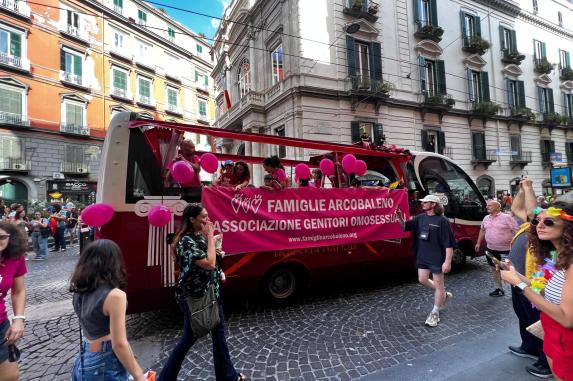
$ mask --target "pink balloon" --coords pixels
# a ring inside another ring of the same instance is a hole
[[[148,218],[150,224],[156,227],[161,227],[166,225],[170,222],[171,216],[171,211],[166,206],[162,205],[157,205],[152,208],[149,213]]]
[[[299,179],[306,180],[310,179],[311,173],[310,169],[307,164],[300,163],[295,166],[295,171],[296,177],[297,175]]]
[[[342,166],[345,172],[348,173],[353,173],[356,160],[355,156],[351,154],[345,155],[342,161]]]
[[[285,171],[282,169],[280,168],[276,170],[276,177],[279,182],[285,181],[287,178]]]
[[[87,207],[82,211],[81,216],[82,221],[88,225],[94,227],[100,227],[108,223],[112,219],[114,214],[114,210],[112,206],[108,204],[102,203],[96,203],[98,204],[93,204]]]
[[[181,160],[174,163],[172,167],[171,172],[173,179],[179,183],[183,184],[188,183],[192,181],[194,176],[194,171],[191,165],[187,161]]]
[[[356,160],[354,168],[354,173],[358,176],[362,176],[366,173],[367,167],[367,165],[365,161],[361,160]]]
[[[321,160],[319,166],[321,171],[325,176],[329,176],[334,174],[334,164],[332,160],[326,158]]]
[[[201,156],[200,164],[203,169],[204,170],[209,173],[214,173],[217,171],[218,167],[218,162],[217,158],[214,154],[210,153],[206,153]]]

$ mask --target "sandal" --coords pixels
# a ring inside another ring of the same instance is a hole
[[[239,373],[236,381],[247,381],[247,377],[242,373]]]

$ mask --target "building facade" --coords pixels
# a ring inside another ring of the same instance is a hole
[[[162,11],[136,0],[106,0],[46,1],[41,5],[11,0],[0,2],[0,140],[0,196],[8,202],[35,202],[71,199],[85,204],[94,200],[101,149],[107,126],[116,111],[134,111],[147,118],[194,123],[210,124],[214,119],[213,85],[208,76],[212,67],[209,44],[204,39],[172,19]]]
[[[400,0],[380,4],[369,0],[306,1],[296,0],[234,0],[227,9],[223,20],[215,38],[214,52],[216,63],[213,72],[216,89],[217,114],[216,125],[226,128],[344,143],[358,142],[364,130],[373,138],[417,151],[430,150],[452,157],[475,180],[483,194],[495,196],[504,191],[515,191],[519,178],[524,174],[534,179],[537,192],[550,193],[549,174],[551,165],[570,165],[573,161],[573,86],[570,53],[573,49],[573,3],[563,0],[478,0],[474,1]],[[295,158],[308,157],[312,152],[246,144],[239,146],[223,141],[220,149],[227,151],[243,150],[261,156],[277,154]],[[232,106],[228,111],[223,98],[224,89],[229,92]]]

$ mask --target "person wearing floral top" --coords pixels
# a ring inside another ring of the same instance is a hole
[[[223,309],[219,289],[220,270],[217,261],[217,255],[213,230],[213,225],[209,219],[207,210],[195,204],[189,204],[183,212],[181,226],[172,243],[172,249],[180,269],[179,279],[176,288],[176,298],[184,317],[184,325],[183,334],[169,357],[158,378],[159,381],[176,381],[183,362],[188,352],[197,339],[194,335],[191,326],[191,313],[186,298],[199,298],[205,295],[212,283],[214,285],[219,306],[219,312],[220,322],[211,332],[213,344],[213,354],[215,369],[215,376],[217,381],[245,381],[246,377],[236,371],[230,357],[225,335]]]

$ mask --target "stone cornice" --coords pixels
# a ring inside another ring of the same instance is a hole
[[[510,0],[476,0],[476,2],[480,3],[512,16],[516,17],[521,11],[519,4],[517,2]]]
[[[564,28],[560,27],[556,24],[551,23],[535,15],[523,11],[519,13],[518,18],[536,26],[544,28],[554,33],[573,40],[573,33],[565,30]]]

